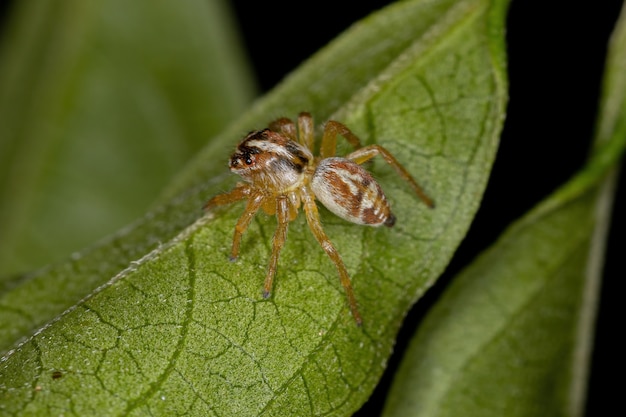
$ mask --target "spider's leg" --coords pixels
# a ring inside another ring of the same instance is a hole
[[[398,175],[408,182],[416,194],[428,207],[433,208],[434,204],[433,200],[423,191],[421,187],[411,175],[396,159],[390,152],[380,145],[371,145],[358,149],[346,156],[346,158],[358,164],[362,164],[380,154],[388,164],[394,168]]]
[[[341,123],[330,120],[325,125],[320,150],[320,155],[322,159],[335,156],[336,150],[337,135],[343,136],[356,150],[362,146],[358,137],[352,133],[348,127]]]
[[[207,211],[216,206],[226,205],[242,200],[246,198],[250,195],[251,189],[248,185],[244,184],[238,184],[235,188],[229,192],[217,195],[210,199],[203,207],[204,210]]]
[[[244,212],[240,217],[236,225],[234,234],[230,260],[234,261],[237,259],[242,236],[247,229],[252,219],[263,203],[265,196],[261,193],[255,193],[250,196]]]
[[[298,117],[298,131],[299,143],[307,148],[313,152],[314,144],[314,129],[313,118],[309,113],[305,112],[301,112]]]
[[[346,293],[350,309],[353,316],[358,325],[362,325],[362,319],[358,311],[356,299],[347,270],[339,254],[328,237],[323,230],[320,220],[318,210],[312,194],[309,190],[303,191],[304,198],[304,208],[308,224],[317,241],[327,254],[335,265],[338,271],[340,277],[340,281]]]
[[[297,141],[296,127],[293,121],[287,118],[281,118],[274,121],[269,124],[269,129],[275,132],[281,133],[283,135],[289,138],[290,140]]]
[[[268,298],[272,290],[273,280],[276,273],[280,252],[286,240],[289,221],[289,214],[290,210],[288,197],[285,195],[279,195],[276,200],[276,215],[278,225],[272,240],[272,252],[264,284],[263,297]]]

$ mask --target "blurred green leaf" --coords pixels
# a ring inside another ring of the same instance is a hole
[[[583,414],[590,353],[600,281],[617,165],[626,145],[626,15],[624,11],[613,37],[606,68],[603,100],[594,152],[587,166],[565,185],[510,227],[496,243],[455,279],[424,321],[406,353],[389,396],[384,415],[388,417],[399,416],[579,416]]]
[[[150,2],[45,0],[34,2],[15,2],[0,52],[0,127],[0,276],[27,271],[59,259],[132,221],[144,212],[170,178],[210,137],[218,132],[248,105],[252,96],[250,77],[245,68],[229,15],[222,1],[192,0],[182,7],[174,2],[160,0]]]
[[[410,1],[397,3],[363,20],[311,59],[223,133],[214,139],[172,183],[159,206],[130,228],[68,261],[28,278],[3,293],[0,328],[6,354],[0,368],[0,406],[8,413],[22,414],[111,415],[349,415],[365,401],[379,379],[405,312],[442,272],[465,233],[478,206],[493,161],[504,116],[506,89],[503,37],[505,2],[451,1]],[[244,237],[240,261],[231,264],[227,259],[234,225],[243,208],[241,204],[200,218],[200,207],[209,197],[234,185],[236,179],[225,175],[223,164],[240,136],[251,129],[262,127],[279,115],[294,117],[300,110],[310,110],[320,123],[331,117],[344,122],[367,143],[381,143],[399,157],[438,204],[434,211],[426,208],[385,164],[378,161],[372,165],[399,219],[394,229],[375,229],[349,224],[322,210],[325,230],[338,248],[350,272],[365,324],[358,328],[351,317],[334,267],[311,235],[302,216],[290,225],[289,238],[281,256],[272,298],[264,300],[260,293],[276,220],[259,214]]]

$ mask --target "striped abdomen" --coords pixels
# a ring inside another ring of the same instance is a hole
[[[370,173],[357,164],[345,158],[331,157],[320,161],[311,180],[311,187],[317,199],[332,212],[338,216],[353,223],[375,226],[383,225],[390,227],[395,224],[395,216],[391,213],[389,204],[381,188]]]

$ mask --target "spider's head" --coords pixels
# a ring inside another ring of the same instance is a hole
[[[256,137],[260,137],[263,135],[263,131],[252,131],[241,141],[237,147],[236,152],[231,157],[229,164],[229,168],[234,172],[245,177],[245,172],[255,170],[259,168],[259,164],[257,160],[258,155],[262,153],[262,150],[258,147],[250,144]]]
[[[306,168],[313,157],[310,151],[305,147],[279,133],[267,129],[250,132],[239,144],[236,151],[231,157],[229,164],[231,171],[239,175],[248,182],[258,187],[269,188],[274,191],[281,191],[292,188],[301,182]]]

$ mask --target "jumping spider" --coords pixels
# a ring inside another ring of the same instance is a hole
[[[276,215],[278,225],[272,241],[272,252],[264,284],[263,297],[269,297],[277,267],[280,252],[285,242],[289,223],[297,217],[299,207],[303,204],[308,224],[314,236],[337,268],[341,283],[346,293],[351,312],[358,325],[362,323],[348,273],[339,254],[323,230],[315,201],[317,199],[334,214],[353,223],[374,226],[393,226],[396,220],[380,186],[371,175],[360,165],[380,154],[410,186],[419,198],[429,207],[434,207],[433,203],[405,168],[384,147],[377,145],[361,146],[360,140],[344,125],[335,121],[328,121],[324,128],[319,157],[313,157],[314,133],[313,119],[310,114],[302,112],[298,117],[297,124],[286,118],[277,119],[266,129],[250,132],[238,145],[229,162],[230,170],[243,178],[244,183],[238,183],[232,191],[215,196],[204,205],[205,210],[247,199],[246,208],[235,227],[230,261],[238,258],[241,239],[257,211],[261,208],[269,215]],[[343,158],[335,156],[337,135],[343,136],[356,150]]]

